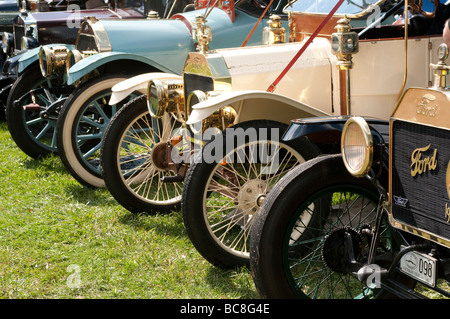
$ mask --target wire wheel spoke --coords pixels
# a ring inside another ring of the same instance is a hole
[[[293,167],[304,161],[303,157],[295,150],[284,144],[274,143],[263,141],[250,142],[234,149],[224,157],[223,162],[216,166],[205,191],[205,212],[211,234],[224,248],[232,253],[248,256],[249,250],[249,236],[254,218],[258,212],[261,204],[267,194],[278,181],[283,176]],[[267,151],[272,147],[272,152]]]
[[[174,176],[175,172],[169,169],[165,169],[157,168],[153,162],[152,153],[155,147],[160,143],[167,143],[175,133],[181,124],[173,119],[171,115],[166,113],[159,119],[152,118],[147,112],[146,114],[134,120],[125,131],[120,141],[119,158],[119,165],[123,180],[128,189],[144,200],[153,203],[170,203],[178,201],[181,197],[182,189],[182,182],[163,182],[162,178],[166,176]]]
[[[361,193],[352,189],[323,192],[316,198],[302,205],[291,224],[290,236],[285,239],[283,252],[285,268],[293,286],[304,295],[310,298],[355,298],[365,295],[368,291],[367,286],[357,280],[355,276],[331,269],[326,260],[341,260],[342,256],[329,255],[329,251],[324,249],[324,245],[335,237],[328,237],[335,231],[341,230],[345,227],[358,231],[363,224],[373,225],[376,215],[377,204],[372,200]],[[310,216],[308,226],[306,227],[305,216]],[[367,246],[367,241],[360,244]],[[314,217],[314,223],[310,222]]]

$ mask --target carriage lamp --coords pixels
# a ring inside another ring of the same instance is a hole
[[[268,45],[270,45],[280,43],[285,43],[286,41],[286,32],[284,28],[280,26],[282,25],[281,17],[277,15],[272,15],[271,17],[270,15],[270,19],[268,22],[268,26],[266,26],[263,30],[263,44]]]
[[[40,48],[39,55],[39,61],[41,72],[44,77],[50,77],[54,74],[58,74],[63,73],[67,54],[69,50],[64,46],[56,46],[51,48],[44,46]]]
[[[433,71],[434,79],[433,88],[441,90],[444,90],[446,87],[446,76],[450,67],[446,65],[445,61],[448,58],[449,52],[448,46],[444,43],[443,43],[439,46],[438,50],[438,54],[439,62],[436,64],[430,64],[430,68],[431,67]]]
[[[339,70],[339,80],[341,84],[340,90],[341,92],[341,96],[340,109],[341,115],[346,115],[351,114],[350,84],[350,70],[353,66],[352,55],[359,51],[358,34],[352,31],[350,23],[348,19],[345,17],[336,22],[339,24],[334,28],[338,31],[331,35],[331,46],[332,52],[337,58],[337,66]]]
[[[196,17],[195,25],[192,30],[192,35],[195,42],[196,40],[196,46],[199,52],[203,54],[207,53],[209,49],[208,45],[212,38],[211,28],[209,26],[205,26],[207,21],[205,17],[201,15],[200,15]]]
[[[337,66],[342,70],[351,69],[353,65],[352,60],[352,55],[359,51],[358,36],[356,32],[351,31],[351,26],[347,18],[343,18],[338,21],[338,25],[335,27],[338,32],[331,34],[331,43],[332,53],[337,56],[338,61]]]

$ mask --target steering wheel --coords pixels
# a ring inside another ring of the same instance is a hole
[[[438,6],[440,2],[440,0],[433,0],[434,5],[434,9],[432,12],[424,11],[423,8],[423,0],[419,0],[417,1],[413,1],[410,5],[414,13],[417,13],[422,15],[427,18],[434,18]]]

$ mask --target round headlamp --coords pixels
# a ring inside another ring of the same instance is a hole
[[[193,105],[197,104],[206,100],[207,99],[207,95],[202,91],[198,90],[194,90],[189,94],[187,99],[186,102],[186,108],[188,113],[187,116],[189,116],[192,111],[192,109]],[[194,134],[198,134],[202,132],[202,121],[191,124],[190,123],[190,128]]]
[[[21,48],[22,50],[26,50],[38,47],[38,42],[35,38],[27,36],[23,36],[21,39]]]
[[[41,72],[44,77],[49,77],[56,73],[60,74],[64,71],[64,67],[66,59],[68,52],[67,48],[64,46],[58,46],[51,48],[46,46],[42,46],[39,51],[39,61]]]
[[[77,50],[70,50],[67,55],[65,63],[66,71],[66,73],[69,73],[69,69],[75,64],[84,58],[81,52]]]
[[[44,77],[46,77],[51,74],[52,74],[53,70],[51,60],[52,62],[52,52],[50,48],[44,46],[40,48],[39,53],[39,61],[41,72]]]
[[[4,53],[6,54],[10,53],[14,45],[14,38],[13,34],[8,32],[4,32],[2,36],[2,48]]]
[[[171,79],[167,78],[165,79],[154,79],[149,81],[147,91],[147,103],[150,115],[157,118],[161,117],[166,112],[170,112],[177,113],[178,116],[183,116],[181,113],[184,107],[184,102],[183,81],[180,79]]]
[[[160,117],[164,114],[167,103],[164,85],[162,81],[157,79],[149,81],[148,87],[147,98],[147,103],[150,115],[153,117]]]
[[[351,117],[346,123],[343,130],[341,140],[341,150],[344,163],[347,169],[353,176],[362,177],[368,173],[372,164],[373,156],[373,138],[368,123],[361,117]]]

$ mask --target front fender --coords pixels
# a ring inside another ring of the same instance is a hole
[[[126,60],[130,60],[140,62],[154,67],[162,72],[175,73],[171,70],[152,60],[140,55],[131,54],[122,52],[105,52],[90,56],[82,60],[75,64],[69,69],[68,76],[68,84],[70,85],[95,69],[101,66],[114,61],[121,60],[126,64]]]
[[[310,118],[294,119],[283,137],[283,141],[291,141],[301,137],[307,136],[309,140],[316,144],[331,145],[335,145],[334,150],[340,153],[340,144],[342,131],[347,121],[352,115],[346,116],[333,116]],[[389,121],[370,117],[363,117],[369,125],[374,139],[378,143],[387,143],[389,140]]]
[[[188,120],[186,124],[193,124],[206,118],[222,107],[228,105],[233,106],[237,113],[237,122],[242,122],[257,119],[269,119],[287,123],[296,118],[317,117],[329,116],[329,114],[313,107],[288,97],[274,93],[270,93],[263,91],[258,91],[250,90],[248,91],[240,91],[225,93],[194,105]]]
[[[30,65],[39,60],[39,54],[40,48],[43,46],[39,46],[39,47],[31,49],[23,53],[21,57],[18,62],[18,73],[21,73],[25,71]],[[50,44],[44,46],[51,48],[58,46],[65,46],[68,50],[72,50],[75,49],[75,45],[63,44]]]
[[[142,74],[128,79],[121,82],[112,87],[112,92],[109,104],[112,105],[116,104],[121,101],[135,91],[138,91],[144,94],[146,94],[148,83],[150,80],[158,78],[176,78],[181,80],[182,78],[181,76],[169,73],[153,72],[150,73]]]

